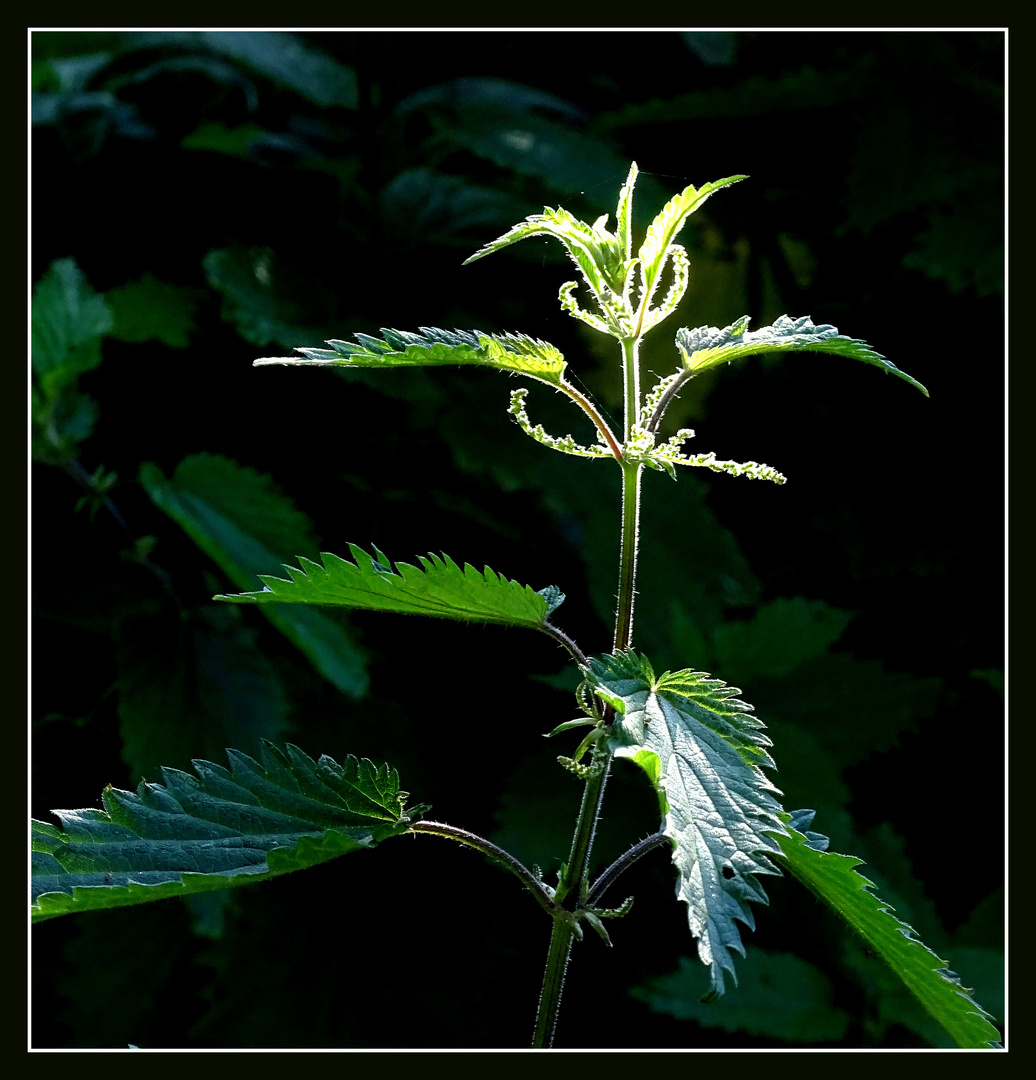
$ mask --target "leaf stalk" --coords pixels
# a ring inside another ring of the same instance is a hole
[[[471,832],[445,823],[428,821],[419,821],[410,826],[409,832],[431,835],[453,840],[478,850],[498,862],[518,877],[548,914],[556,915],[557,906],[549,889],[533,872],[508,852],[490,841]]]

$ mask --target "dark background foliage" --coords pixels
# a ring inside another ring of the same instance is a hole
[[[265,475],[308,516],[324,551],[374,543],[396,560],[436,551],[569,596],[557,618],[589,653],[607,650],[617,548],[618,479],[606,465],[557,457],[527,440],[505,414],[508,386],[494,374],[460,370],[347,376],[249,365],[254,358],[386,326],[524,331],[560,346],[576,375],[613,415],[621,408],[613,349],[557,310],[556,289],[572,275],[557,246],[534,240],[466,269],[464,257],[546,202],[591,221],[612,207],[632,159],[640,164],[639,226],[682,187],[745,172],[751,179],[709,201],[684,232],[694,270],[675,328],[805,314],[867,341],[930,388],[931,400],[869,368],[815,353],[734,367],[692,382],[672,420],[697,429],[694,450],[771,464],[791,478],[784,488],[715,474],[647,477],[637,641],[659,667],[702,667],[741,687],[770,729],[786,807],[813,806],[835,849],[863,856],[883,896],[1002,1018],[1003,749],[1002,258],[1003,36],[993,33],[349,33],[33,34],[32,281],[70,257],[113,311],[100,363],[77,379],[97,421],[33,462],[33,811],[99,805],[99,793],[270,736],[318,753],[387,759],[433,816],[493,837],[551,873],[566,853],[580,788],[540,736],[574,713],[562,655],[547,638],[368,614],[348,621],[369,685],[342,695],[255,611],[210,604],[234,584],[149,498],[137,475],[146,461],[170,476],[189,454],[218,454]],[[39,1047],[515,1047],[527,1044],[550,930],[516,882],[466,850],[418,836],[192,908],[177,901],[50,922],[33,931],[33,1044]],[[704,971],[660,983],[695,951],[660,852],[620,883],[637,901],[631,916],[575,950],[557,1041],[563,1047],[915,1046],[940,1038],[867,953],[793,881],[771,879],[736,992],[703,1010]],[[654,798],[622,762],[608,793],[598,851],[601,864],[656,828]],[[578,422],[561,401],[532,392],[533,419],[562,434]],[[674,364],[669,331],[656,333],[645,365],[662,375]],[[100,466],[125,527],[80,482]]]

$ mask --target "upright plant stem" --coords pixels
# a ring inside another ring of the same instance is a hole
[[[628,648],[632,639],[632,635],[639,534],[640,491],[642,465],[623,462],[622,501],[622,531],[620,561],[620,571],[615,628],[613,647],[615,651]]]
[[[642,466],[624,460],[620,463],[622,468],[622,518],[618,596],[613,649],[626,649],[632,641],[633,616],[638,545],[639,541],[640,491]],[[640,405],[639,372],[639,337],[622,341],[625,414],[625,440],[629,442],[635,426]]]
[[[535,1026],[533,1048],[545,1048],[552,1045],[567,966],[575,938],[581,936],[576,912],[587,896],[587,877],[597,821],[610,768],[610,751],[598,745],[593,748],[592,771],[587,779],[568,862],[563,869],[554,898],[555,910],[552,933]],[[622,474],[622,519],[618,597],[614,641],[614,649],[627,648],[632,640],[633,612],[639,527],[641,465],[619,458]],[[640,402],[639,379],[639,337],[621,341],[624,380],[625,420],[625,440],[629,440],[636,424]],[[575,908],[565,907],[565,901],[575,896]]]
[[[565,973],[574,938],[581,935],[576,917],[564,906],[567,899],[574,895],[578,903],[586,892],[586,876],[598,817],[609,770],[610,754],[595,747],[592,773],[586,782],[569,859],[563,870],[554,898],[555,910],[550,948],[546,965],[534,1032],[533,1048],[545,1048],[552,1045],[562,993]]]
[[[555,916],[538,1011],[532,1045],[534,1049],[552,1047],[565,974],[576,932],[574,921]]]

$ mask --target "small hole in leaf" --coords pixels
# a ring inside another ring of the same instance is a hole
[[[728,865],[724,865],[722,868],[723,877],[727,880],[733,879],[736,875],[735,869]]]

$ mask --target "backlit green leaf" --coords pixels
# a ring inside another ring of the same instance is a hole
[[[320,367],[374,367],[379,368],[472,365],[525,375],[554,386],[561,385],[566,364],[562,355],[553,345],[523,335],[507,334],[485,334],[479,331],[452,331],[422,327],[419,333],[381,329],[381,340],[364,334],[356,334],[357,344],[333,339],[326,342],[332,349],[296,348],[301,357],[271,357],[254,360],[254,366],[281,365]]]
[[[735,175],[713,182],[707,183],[700,188],[690,185],[668,202],[649,227],[638,253],[641,266],[642,282],[641,304],[645,311],[655,290],[673,240],[691,215],[716,191],[748,178],[744,175]]]
[[[730,950],[745,954],[735,919],[755,929],[749,902],[768,902],[755,875],[778,873],[767,857],[780,851],[774,836],[784,832],[774,788],[759,766],[775,767],[765,748],[770,742],[760,731],[763,725],[751,716],[751,708],[736,696],[740,691],[697,671],[668,672],[656,678],[647,659],[630,651],[591,661],[588,676],[596,691],[617,709],[610,745],[617,756],[631,757],[643,767],[658,790],[664,814],[664,830],[674,844],[672,859],[679,873],[677,895],[688,903],[688,916],[702,962],[708,966],[715,993],[724,993],[724,971],[735,974]]]
[[[372,556],[356,545],[350,545],[354,563],[328,553],[321,554],[322,564],[300,557],[301,569],[285,566],[291,580],[263,575],[264,591],[232,595],[222,595],[215,598],[238,603],[282,603],[327,605],[369,610],[423,615],[481,623],[491,623],[541,629],[564,597],[555,586],[539,591],[500,576],[487,567],[481,572],[467,564],[462,568],[447,557],[431,555],[419,558],[420,567],[398,562],[394,568],[380,551]]]

